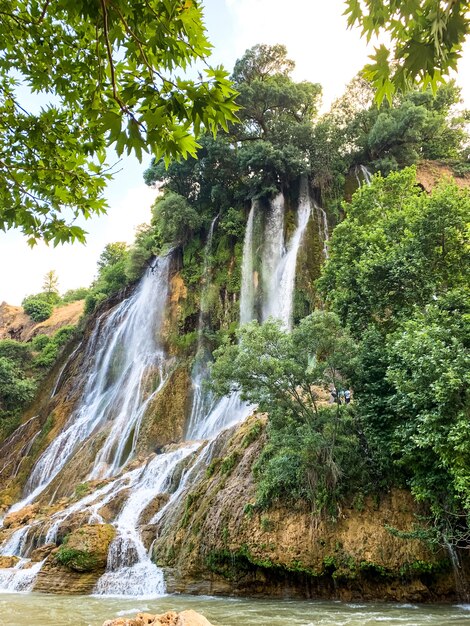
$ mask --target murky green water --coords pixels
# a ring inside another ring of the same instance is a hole
[[[203,614],[216,626],[292,626],[443,626],[470,625],[470,605],[450,606],[349,603],[282,600],[260,600],[181,596],[168,596],[155,600],[97,598],[91,597],[64,597],[35,594],[1,594],[0,599],[0,626],[101,626],[104,620],[119,616],[134,616],[139,610],[154,613],[191,608]]]

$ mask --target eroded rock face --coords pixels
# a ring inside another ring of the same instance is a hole
[[[83,525],[71,533],[60,547],[51,551],[35,582],[34,590],[47,593],[70,594],[91,593],[96,582],[105,570],[109,546],[115,535],[115,528],[108,524]]]
[[[118,618],[114,620],[108,620],[104,622],[103,626],[212,626],[210,622],[202,615],[192,610],[186,610],[178,614],[172,611],[159,615],[154,615],[146,613],[139,613],[134,619],[126,618]]]

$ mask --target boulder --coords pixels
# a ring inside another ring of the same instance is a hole
[[[202,615],[192,610],[185,610],[178,614],[173,611],[158,615],[146,613],[140,613],[134,618],[126,618],[122,617],[112,620],[108,620],[104,622],[103,626],[212,626],[210,622]]]
[[[15,556],[0,556],[0,569],[10,568],[15,567],[15,566],[18,562],[20,560],[19,557]]]

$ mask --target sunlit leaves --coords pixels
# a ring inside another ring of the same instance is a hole
[[[470,31],[469,0],[408,0],[404,2],[393,0],[365,0],[361,3],[357,0],[346,0],[346,14],[348,18],[348,26],[358,25],[362,27],[362,33],[369,41],[372,36],[387,33],[391,40],[390,54],[386,54],[384,45],[371,57],[372,61],[365,69],[366,75],[373,83],[377,90],[376,99],[380,104],[385,97],[389,102],[396,91],[406,91],[413,83],[426,87],[430,85],[434,91],[451,70],[455,70],[465,38]]]
[[[32,245],[39,237],[55,243],[84,239],[84,230],[73,224],[75,219],[103,211],[105,206],[102,196],[109,169],[105,163],[105,146],[114,146],[118,155],[134,153],[140,161],[145,153],[151,153],[167,162],[197,154],[197,135],[205,129],[215,134],[218,128],[236,120],[235,92],[223,67],[207,68],[199,79],[179,78],[175,72],[187,70],[195,61],[203,61],[210,51],[203,24],[200,2],[193,0],[148,0],[138,3],[127,0],[105,0],[91,4],[83,0],[39,3],[35,0],[1,0],[0,83],[1,144],[0,181],[0,228],[21,227]],[[52,94],[54,103],[39,114],[28,112],[26,104],[19,101],[11,74],[12,67],[16,76],[34,92]]]

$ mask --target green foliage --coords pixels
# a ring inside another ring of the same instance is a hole
[[[103,192],[111,170],[105,162],[107,146],[113,146],[119,155],[132,152],[141,160],[143,152],[151,152],[167,161],[197,153],[197,137],[203,128],[215,134],[218,127],[236,121],[235,92],[223,67],[207,67],[197,80],[177,76],[177,68],[184,72],[190,65],[207,57],[211,48],[206,36],[200,2],[152,0],[142,3],[124,1],[89,4],[70,1],[40,5],[29,0],[13,0],[4,6],[0,16],[2,39],[0,45],[0,91],[2,174],[0,202],[0,228],[21,227],[31,245],[41,237],[56,244],[68,241],[84,241],[86,231],[74,223],[78,217],[88,218],[105,210]],[[36,113],[28,111],[28,103],[21,100],[17,88],[20,83],[29,86],[32,92],[52,94],[52,102]]]
[[[362,33],[368,40],[374,35],[385,32],[392,42],[388,46],[380,45],[371,57],[372,62],[364,68],[365,75],[372,81],[377,92],[375,97],[379,103],[386,97],[390,102],[395,91],[406,91],[413,84],[436,87],[452,70],[456,70],[457,62],[461,55],[462,47],[470,28],[470,22],[468,18],[468,4],[464,2],[446,2],[440,3],[433,0],[415,0],[411,2],[399,2],[395,0],[388,0],[378,3],[373,0],[366,0],[362,3],[357,0],[346,0],[346,11],[349,27],[357,24],[362,27]]]
[[[33,366],[40,369],[48,369],[54,364],[59,354],[60,350],[74,335],[76,330],[75,326],[69,325],[70,326],[65,326],[58,330],[52,337],[48,338],[48,341],[42,340],[41,342],[37,342],[35,347],[40,349],[40,353],[33,359]]]
[[[73,289],[66,291],[63,295],[61,299],[62,303],[69,303],[85,299],[89,292],[89,288],[81,287],[79,288]]]
[[[97,559],[95,555],[89,551],[76,549],[67,547],[66,544],[62,544],[55,555],[55,560],[62,565],[67,567],[72,570],[80,572],[84,572],[93,571],[97,564]]]
[[[356,411],[360,421],[365,457],[370,465],[374,462],[376,483],[409,486],[418,501],[427,507],[430,516],[424,527],[431,527],[440,544],[468,545],[470,458],[468,423],[469,403],[469,275],[468,216],[470,212],[470,193],[446,181],[426,195],[417,187],[413,168],[384,177],[375,176],[371,185],[361,188],[345,208],[347,217],[334,231],[326,264],[319,285],[329,306],[337,312],[359,341],[356,367],[352,373]]]
[[[123,242],[114,242],[106,245],[98,261],[98,275],[96,279],[93,283],[85,299],[85,314],[89,314],[93,312],[98,304],[112,294],[117,292],[128,284],[129,280],[126,270],[128,264],[129,254],[127,245]]]
[[[202,220],[201,216],[195,208],[182,196],[170,191],[157,199],[153,208],[153,221],[163,241],[169,243],[183,245],[189,240],[191,236],[202,224]]]
[[[250,444],[257,440],[261,434],[263,430],[263,428],[260,420],[256,420],[256,422],[252,425],[250,429],[243,438],[241,444],[243,448],[247,448]]]
[[[12,339],[0,340],[0,357],[4,357],[10,360],[19,366],[26,367],[31,360],[31,350],[29,345]],[[40,335],[37,337],[45,337]]]
[[[50,317],[53,311],[53,305],[48,295],[44,293],[37,294],[28,296],[23,300],[22,305],[25,313],[31,317],[33,321],[38,322],[44,321]]]
[[[241,459],[241,455],[239,451],[234,451],[228,456],[223,459],[220,464],[220,472],[225,475],[230,475],[235,467]]]
[[[388,338],[388,352],[389,364],[386,376],[393,388],[392,400],[395,414],[399,415],[392,437],[393,447],[400,450],[400,463],[407,471],[409,467],[413,468],[410,485],[417,499],[433,503],[433,508],[445,507],[453,511],[456,502],[470,512],[470,442],[468,420],[470,405],[470,292],[454,291],[440,297],[422,310],[417,308],[412,317],[403,323],[399,329]]]
[[[220,394],[240,389],[242,398],[258,405],[260,410],[269,414],[268,441],[254,469],[258,484],[258,503],[264,507],[278,500],[288,501],[305,500],[317,511],[329,510],[334,514],[334,503],[341,494],[339,479],[342,474],[349,477],[348,487],[354,484],[364,484],[365,467],[361,458],[359,442],[352,414],[343,407],[323,407],[319,405],[318,387],[347,386],[347,377],[354,365],[356,348],[334,314],[315,311],[290,332],[285,331],[279,322],[270,319],[262,325],[255,322],[242,327],[238,334],[238,344],[225,344],[214,353],[216,358],[212,368],[213,388]],[[252,436],[259,436],[257,427]]]
[[[132,282],[139,279],[153,258],[159,251],[162,246],[162,243],[158,232],[153,225],[142,224],[136,230],[135,239],[129,251],[126,264],[125,272],[128,279]]]
[[[0,356],[0,415],[2,416],[7,413],[14,413],[19,411],[28,403],[32,400],[36,389],[36,384],[34,380],[27,378],[21,368],[16,365],[14,361],[4,356]]]
[[[318,285],[328,303],[357,336],[371,323],[393,327],[399,319],[412,312],[415,305],[422,305],[449,288],[461,286],[468,282],[468,250],[465,245],[467,220],[470,209],[470,197],[468,192],[460,190],[453,184],[447,183],[436,188],[431,195],[424,194],[415,184],[415,171],[411,168],[384,178],[376,176],[371,186],[364,186],[355,194],[351,203],[344,206],[347,217],[334,231],[331,243],[331,254]]]

